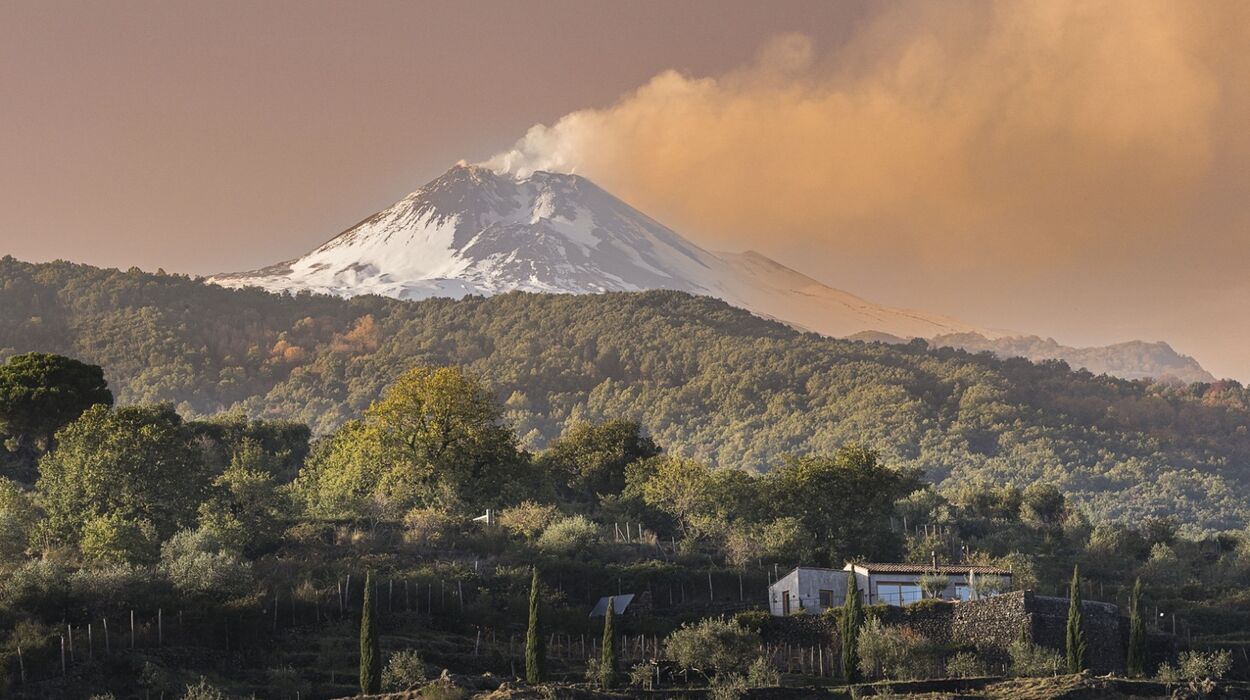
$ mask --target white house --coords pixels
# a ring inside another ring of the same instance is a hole
[[[840,570],[814,567],[798,567],[769,586],[770,613],[776,617],[798,613],[817,613],[844,603],[849,573],[854,575],[864,603],[868,605],[883,603],[897,606],[908,605],[922,599],[925,595],[920,584],[922,576],[940,576],[946,578],[946,587],[937,597],[947,600],[968,600],[1010,590],[1012,581],[1012,572],[994,567],[974,565],[946,565],[887,563],[850,563]]]

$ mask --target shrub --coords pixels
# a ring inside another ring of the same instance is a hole
[[[281,667],[268,669],[266,673],[270,697],[290,698],[301,697],[309,693],[311,684],[300,676],[296,669],[289,665]]]
[[[755,688],[777,687],[780,683],[780,674],[767,659],[761,656],[756,658],[747,669],[746,678],[748,687]]]
[[[713,679],[709,689],[708,696],[711,700],[738,700],[743,697],[748,689],[746,679],[740,674],[723,674],[717,676]]]
[[[989,675],[986,666],[976,654],[971,652],[958,652],[950,657],[946,663],[946,676],[957,678],[968,678]]]
[[[80,551],[89,560],[118,563],[151,563],[156,560],[159,544],[159,538],[154,525],[146,519],[131,520],[119,513],[113,512],[89,520],[84,524],[80,544]]]
[[[0,603],[12,609],[19,609],[27,612],[44,614],[49,617],[61,614],[66,604],[68,590],[66,571],[59,565],[49,560],[32,560],[24,563],[6,577],[0,577]]]
[[[919,679],[938,675],[937,647],[924,636],[907,627],[886,627],[878,618],[869,618],[860,631],[858,649],[860,670],[866,676],[875,675],[879,670],[882,675],[895,680]]]
[[[699,672],[709,679],[716,676],[746,668],[759,656],[760,639],[758,634],[743,627],[735,621],[725,621],[717,619],[705,619],[697,623],[684,625],[670,634],[665,643],[666,656],[680,668]]]
[[[642,662],[634,665],[631,669],[628,675],[628,681],[630,686],[647,690],[653,689],[657,667],[650,663]]]
[[[226,600],[245,595],[252,590],[253,573],[250,563],[239,559],[235,554],[223,550],[213,535],[203,530],[184,530],[175,534],[162,548],[160,568],[179,592],[189,595],[221,600]]]
[[[391,655],[383,671],[382,682],[384,690],[403,691],[426,683],[425,663],[418,653],[410,649],[397,652]]]
[[[769,612],[765,610],[746,610],[735,614],[734,619],[738,624],[744,628],[758,633],[762,631],[770,616]]]
[[[445,511],[431,508],[413,508],[404,515],[405,541],[418,546],[433,546],[447,542],[454,537],[456,526],[456,520]]]
[[[150,569],[122,563],[96,568],[79,570],[70,575],[68,582],[71,597],[88,609],[94,611],[121,610],[138,606],[142,602],[150,602],[156,593],[154,575]]]
[[[554,521],[557,515],[557,507],[527,500],[513,507],[503,510],[499,517],[499,524],[511,532],[529,539],[534,539],[549,525]]]
[[[1221,650],[1213,652],[1189,651],[1181,653],[1178,658],[1178,666],[1174,667],[1166,662],[1159,667],[1158,676],[1161,681],[1171,684],[1183,682],[1198,683],[1216,681],[1224,677],[1231,668],[1232,658],[1230,650]]]
[[[201,677],[197,683],[187,686],[182,700],[228,700],[227,694],[216,687],[208,683],[207,679]]]
[[[1059,653],[1036,644],[1026,639],[1016,639],[1009,648],[1011,674],[1020,677],[1036,677],[1053,675],[1064,665]]]
[[[542,533],[537,542],[539,549],[550,554],[567,556],[586,552],[599,542],[598,526],[582,515],[575,515],[560,520],[547,527]]]

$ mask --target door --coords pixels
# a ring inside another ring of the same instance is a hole
[[[782,598],[782,608],[783,616],[789,616],[791,611],[790,600],[790,591],[783,591]]]

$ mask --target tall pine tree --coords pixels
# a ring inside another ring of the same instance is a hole
[[[1069,607],[1066,631],[1066,665],[1069,673],[1081,673],[1086,667],[1087,642],[1083,622],[1079,575],[1078,567],[1074,567],[1070,590]]]
[[[539,608],[540,604],[539,575],[536,566],[532,572],[532,578],[529,605],[529,617],[526,641],[526,678],[529,683],[534,684],[541,682],[545,663],[545,646],[540,623]]]
[[[382,667],[374,598],[374,586],[371,571],[368,571],[365,578],[360,628],[360,655],[359,680],[362,694],[378,694],[381,690]]]
[[[1126,657],[1126,669],[1129,676],[1141,676],[1145,674],[1146,656],[1146,635],[1141,610],[1142,587],[1140,578],[1135,580],[1130,606],[1130,614],[1129,637]]]
[[[863,621],[864,613],[856,576],[853,571],[848,573],[847,591],[839,622],[839,632],[841,639],[841,658],[844,672],[847,682],[853,682],[859,678],[859,663],[858,644],[859,634]]]
[[[614,625],[614,597],[609,597],[605,614],[600,665],[601,681],[605,690],[614,687],[616,680],[617,662],[616,655]]]

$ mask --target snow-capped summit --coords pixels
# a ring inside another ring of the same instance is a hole
[[[371,216],[301,258],[251,272],[217,275],[209,280],[230,287],[254,286],[273,291],[310,291],[346,296],[372,293],[404,299],[490,295],[514,290],[573,294],[665,288],[715,296],[740,307],[817,332],[840,336],[870,329],[907,337],[959,332],[994,333],[945,317],[881,306],[827,286],[756,253],[715,254],[696,245],[582,177],[541,171],[519,178],[480,166],[458,165],[389,208]]]

